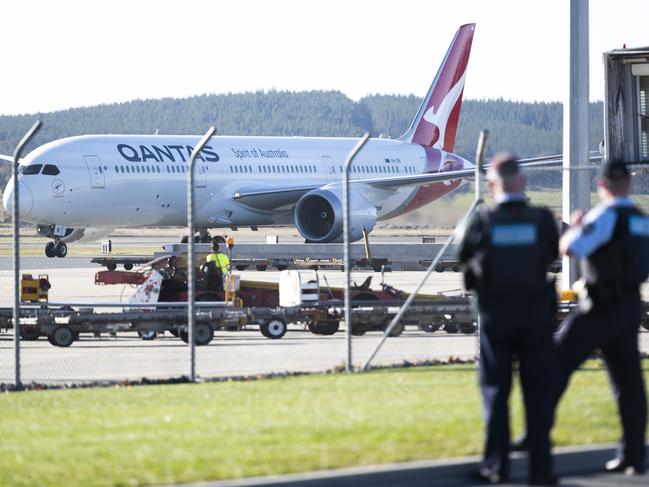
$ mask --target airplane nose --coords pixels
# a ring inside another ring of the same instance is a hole
[[[20,181],[19,184],[19,217],[27,217],[31,212],[33,208],[33,195],[31,190],[24,182]],[[3,205],[7,212],[11,214],[13,207],[13,179],[10,179],[5,189],[3,196]]]

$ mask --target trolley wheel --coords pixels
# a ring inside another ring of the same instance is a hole
[[[444,325],[444,329],[447,333],[451,334],[455,334],[459,332],[459,328],[457,325],[448,323]]]
[[[459,326],[459,331],[463,334],[472,334],[476,332],[477,331],[477,327],[476,323],[472,322],[471,323],[461,324]]]
[[[20,336],[22,340],[27,341],[37,341],[40,336],[40,331],[38,325],[20,325]]]
[[[69,347],[73,343],[74,339],[74,335],[72,331],[66,326],[59,326],[55,328],[50,336],[48,336],[48,339],[53,345],[61,347]]]
[[[138,335],[142,340],[149,341],[154,340],[157,336],[157,332],[154,330],[144,330],[138,329],[137,331]]]
[[[433,333],[441,328],[441,324],[433,323],[421,323],[419,326],[421,330],[429,333]]]
[[[211,241],[214,242],[221,244],[225,244],[226,243],[225,238],[221,235],[217,235],[213,237],[212,237]]]
[[[110,262],[106,264],[106,268],[110,271],[115,271],[117,267],[117,266],[114,262]]]
[[[214,334],[214,328],[208,323],[197,323],[195,326],[195,342],[197,346],[201,346],[208,345],[212,341]]]
[[[241,271],[245,270],[248,267],[245,265],[235,265],[236,270]]]
[[[45,247],[45,254],[48,258],[52,258],[56,256],[56,246],[54,242],[48,242]]]
[[[181,239],[181,243],[186,244],[188,243],[188,238],[187,236],[183,236]]]
[[[256,270],[262,272],[267,270],[267,265],[256,265]]]
[[[364,325],[352,324],[352,328],[351,333],[354,336],[360,336],[364,335],[367,331],[367,327]]]
[[[125,270],[127,270],[129,271],[133,269],[133,263],[129,262],[125,262],[123,266]]]
[[[287,325],[282,319],[278,318],[273,318],[268,321],[264,321],[260,323],[260,331],[265,338],[274,339],[280,339],[286,334],[287,330]]]
[[[326,321],[309,322],[307,326],[313,334],[322,335],[332,335],[336,333],[339,329],[339,320],[328,320]]]
[[[403,332],[405,328],[405,325],[399,321],[392,329],[389,335],[391,337],[396,337],[400,336]],[[385,332],[389,326],[392,320],[390,319],[384,322],[382,326],[383,331]]]
[[[196,323],[194,333],[194,343],[198,346],[203,346],[208,344],[212,341],[214,333],[214,329],[210,324],[206,323]],[[186,343],[189,343],[188,330],[181,330],[179,333],[181,340]]]
[[[289,267],[286,265],[279,264],[281,265],[276,265],[276,269],[279,271],[282,271],[287,269]]]
[[[68,252],[67,246],[65,242],[59,242],[55,244],[55,252],[57,257],[62,258],[66,257]]]

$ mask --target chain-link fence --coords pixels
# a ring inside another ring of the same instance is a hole
[[[166,331],[139,333],[132,328],[133,322],[114,320],[91,331],[74,332],[73,343],[67,347],[54,346],[43,333],[37,338],[26,333],[44,314],[33,313],[25,322],[24,337],[20,344],[20,371],[23,384],[51,384],[55,385],[150,380],[171,380],[189,376],[190,367],[188,345],[177,336],[179,328],[167,327]],[[199,377],[206,379],[229,376],[322,371],[343,367],[346,359],[345,324],[341,315],[336,320],[339,329],[314,334],[312,317],[303,315],[286,319],[288,332],[276,340],[266,318],[266,335],[262,334],[258,322],[252,324],[244,315],[237,321],[214,321],[215,335],[211,343],[196,348],[196,370]],[[21,226],[21,274],[36,281],[49,279],[48,301],[59,309],[69,302],[76,312],[128,312],[127,308],[108,308],[100,305],[128,303],[143,282],[108,284],[96,274],[107,269],[90,261],[101,254],[101,243],[70,243],[67,258],[45,257],[46,238],[35,236],[34,226]],[[444,310],[405,320],[405,327],[396,329],[397,337],[389,338],[374,359],[373,366],[441,360],[471,359],[476,353],[475,327],[466,303],[462,306],[449,307]],[[383,239],[402,245],[421,243],[421,235],[438,235],[437,241],[421,258],[430,261],[452,229],[454,224],[469,208],[473,200],[473,184],[470,180],[462,189],[419,211],[421,230],[418,237],[413,236],[413,228],[401,235],[402,228],[381,228],[386,232],[370,238],[372,242]],[[178,243],[182,232],[157,229],[111,234],[112,256],[137,255],[149,259],[167,243]],[[528,194],[532,203],[547,206],[560,218],[562,203],[562,168],[529,169]],[[385,315],[373,321],[373,326],[354,330],[352,353],[354,366],[358,368],[367,360],[384,334],[382,330],[399,308],[395,299],[381,308]],[[354,270],[351,279],[360,286],[369,277],[373,278],[367,294],[373,296],[392,288],[408,293],[413,291],[423,274],[415,271],[384,273]],[[0,240],[0,308],[8,310],[13,302],[12,234],[10,226],[5,225]],[[455,297],[462,295],[461,275],[451,266],[448,272],[433,272],[421,290],[426,298]],[[0,384],[13,384],[15,359],[12,328],[0,330]],[[235,272],[242,280],[258,282],[258,289],[279,284],[278,270],[256,271],[249,269]],[[320,293],[334,295],[344,284],[344,274],[336,269],[319,272]],[[640,173],[635,180],[632,198],[645,210],[649,210],[649,176]],[[241,234],[233,250],[233,257],[237,257],[237,244],[248,241],[263,242],[265,237]],[[588,170],[592,179],[592,203],[596,203],[596,165],[578,169]],[[644,352],[649,351],[647,334],[643,333],[640,344]],[[297,238],[286,234],[282,239],[298,244]],[[355,303],[361,311],[373,307]],[[122,264],[115,274],[124,277]],[[443,259],[453,259],[453,249]],[[341,304],[332,311],[340,313]],[[182,327],[182,318],[174,322]],[[45,306],[45,300],[35,306]]]

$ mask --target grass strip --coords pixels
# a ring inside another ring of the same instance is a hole
[[[0,399],[0,485],[85,485],[141,485],[221,479],[478,454],[481,450],[483,430],[475,365],[451,365],[371,372],[367,374],[311,376],[241,382],[23,392],[3,394]],[[616,410],[604,372],[593,362],[588,369],[576,373],[561,406],[554,438],[556,445],[583,444],[616,441],[620,430]],[[518,386],[511,401],[514,435],[522,429],[522,407]]]

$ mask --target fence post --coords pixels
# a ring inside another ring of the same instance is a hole
[[[344,295],[344,314],[346,326],[346,361],[345,368],[346,372],[353,372],[352,355],[352,333],[351,292],[350,293],[351,281],[350,271],[351,269],[351,259],[349,229],[350,229],[349,200],[349,169],[353,160],[358,153],[369,139],[369,133],[365,133],[352,149],[349,153],[344,163],[343,182],[343,217],[344,261],[345,282]]]
[[[14,160],[12,166],[13,188],[12,222],[13,228],[13,255],[14,277],[14,306],[13,311],[15,374],[15,389],[22,389],[20,362],[20,258],[19,198],[18,168],[21,155],[25,147],[41,127],[41,123],[38,119],[17,145],[13,155]]]
[[[216,131],[212,125],[199,142],[197,146],[193,149],[189,161],[189,172],[187,182],[187,214],[188,236],[188,267],[187,271],[188,287],[188,300],[187,307],[189,358],[190,364],[190,382],[196,382],[196,364],[194,334],[195,322],[195,269],[194,265],[195,257],[194,226],[195,200],[194,202],[194,171],[196,158],[208,141]]]

